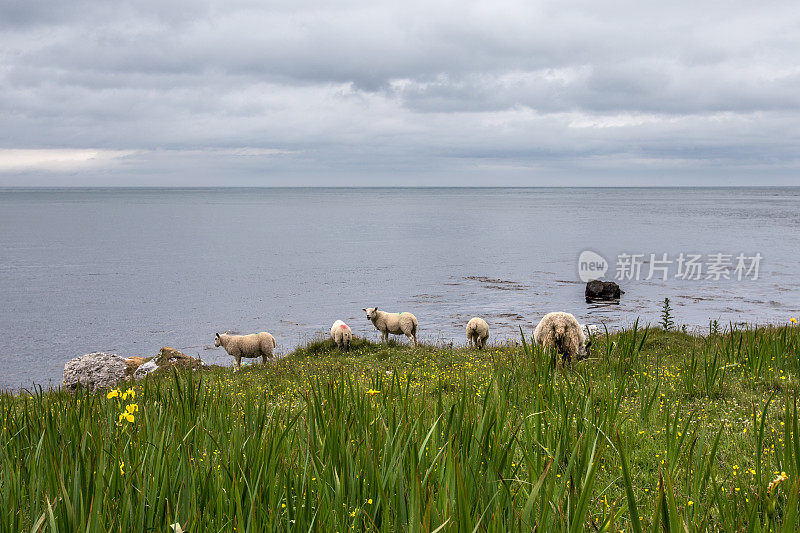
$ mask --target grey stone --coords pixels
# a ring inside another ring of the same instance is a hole
[[[115,354],[100,352],[96,352],[83,355],[72,359],[65,364],[63,376],[64,380],[64,387],[70,390],[75,390],[80,384],[93,391],[100,388],[110,388],[126,378],[126,372],[128,365],[125,359]]]

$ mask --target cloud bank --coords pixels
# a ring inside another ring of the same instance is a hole
[[[0,5],[0,185],[567,185],[800,184],[800,13],[795,2],[449,2],[303,1],[291,2],[150,0],[113,2],[82,0],[67,3],[10,0]]]

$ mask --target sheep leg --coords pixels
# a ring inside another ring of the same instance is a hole
[[[234,372],[235,372],[241,369],[241,355],[234,355],[235,361],[235,368]]]
[[[266,353],[262,353],[262,364],[265,365],[267,364],[267,355]]]
[[[384,343],[388,343],[388,339],[389,335],[388,334],[388,330],[383,330],[382,333],[382,342]]]

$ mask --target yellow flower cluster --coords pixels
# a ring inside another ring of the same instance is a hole
[[[135,421],[134,412],[138,412],[138,404],[128,404],[125,409],[119,416],[118,422],[121,423],[123,419],[132,424]]]
[[[118,420],[118,424],[121,424],[124,420],[129,423],[133,423],[135,420],[134,412],[138,412],[138,404],[132,403],[126,405],[124,410],[119,415]],[[119,388],[116,388],[107,393],[107,399],[120,398],[121,401],[125,401],[130,397],[132,400],[136,395],[135,389],[129,387],[123,394]]]
[[[128,399],[128,397],[135,398],[136,393],[134,388],[128,388],[123,394],[119,388],[116,388],[112,390],[107,394],[107,399],[111,399],[113,398],[120,397],[124,401]]]

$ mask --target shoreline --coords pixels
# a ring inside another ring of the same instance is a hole
[[[323,344],[328,345],[332,343],[329,334],[321,331],[292,346],[289,352],[277,351],[272,361],[272,364],[294,357],[301,356],[307,351],[308,346]],[[697,326],[691,329],[683,325],[673,327],[671,331],[700,339],[706,338],[712,335],[724,335],[730,332],[730,323],[725,325],[718,323],[716,332],[712,331],[714,327],[712,320],[708,327],[704,328]],[[420,339],[420,349],[431,350],[446,350],[454,351],[470,349],[466,337],[458,342],[454,339],[446,340],[441,338],[432,342]],[[40,388],[46,392],[61,392],[63,383],[55,383],[42,384],[33,382],[29,387],[12,388],[8,387],[0,389],[0,394],[28,394]],[[225,370],[232,370],[233,359],[221,348],[213,348],[221,359],[230,363],[208,362],[195,349],[197,357],[187,354],[190,358],[199,360],[206,369]],[[789,318],[785,323],[774,323],[764,324],[740,322],[732,324],[736,331],[775,329],[795,326]],[[522,346],[521,338],[518,334],[516,337],[506,336],[500,341],[490,337],[487,349],[508,348],[517,348]],[[379,344],[379,333],[376,329],[370,337],[353,336],[360,342]],[[592,327],[596,338],[604,338],[605,332],[602,324],[583,324],[583,328]],[[611,336],[630,329],[633,324],[607,328]],[[159,354],[142,356],[138,355],[119,355],[124,359],[134,358],[149,362]],[[259,364],[256,359],[243,358],[242,366],[247,367]],[[640,330],[648,329],[662,331],[657,324],[637,325]],[[406,344],[402,340],[396,340],[390,336],[391,345],[400,348]],[[522,330],[527,342],[531,342],[534,327],[528,331]],[[191,351],[179,348],[180,353]]]

